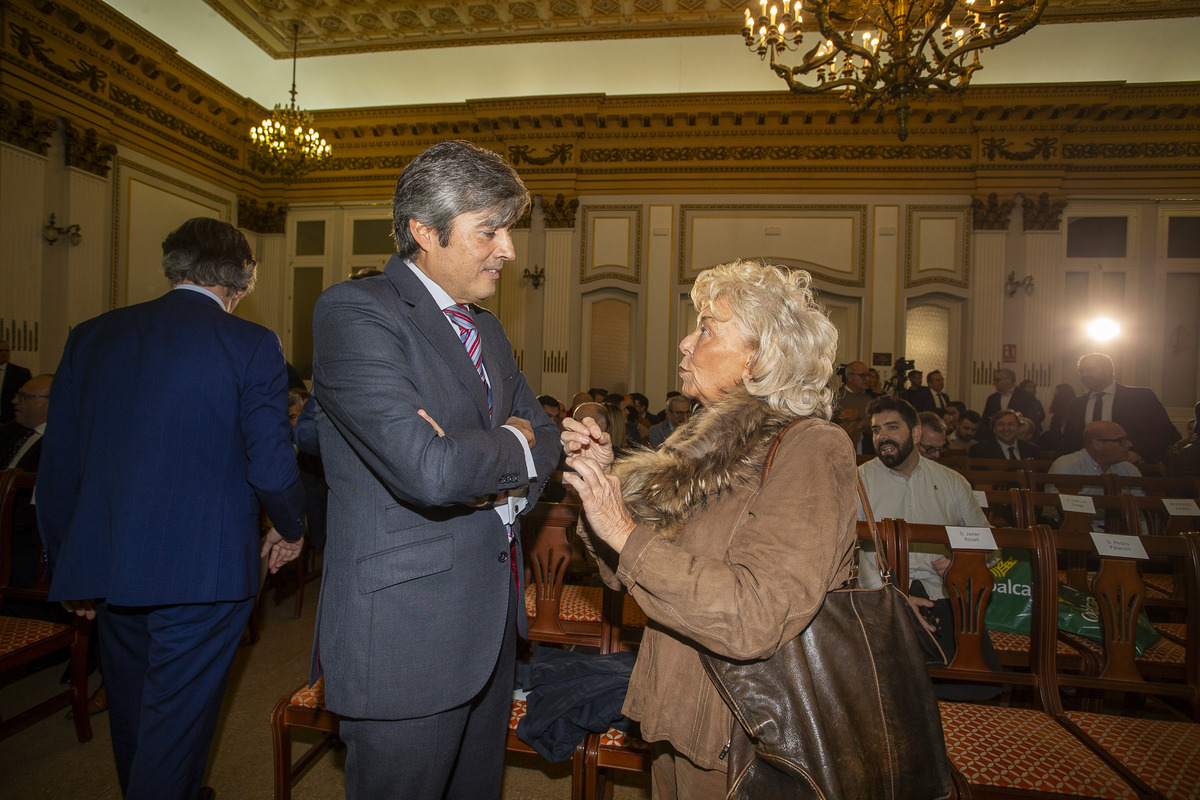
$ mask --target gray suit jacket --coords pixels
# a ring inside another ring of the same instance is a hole
[[[489,421],[486,390],[457,335],[429,293],[401,259],[393,255],[382,276],[339,283],[320,296],[314,311],[314,388],[320,444],[329,490],[328,531],[312,670],[325,674],[327,706],[337,713],[357,718],[400,719],[436,713],[466,702],[480,690],[493,669],[504,637],[508,602],[516,602],[518,619],[524,621],[524,608],[514,583],[506,530],[494,508],[473,505],[479,498],[527,487],[531,507],[557,462],[559,434],[515,365],[510,344],[498,320],[482,309],[475,309],[495,410]],[[534,424],[536,481],[529,481],[522,447],[513,433],[500,427],[511,415],[528,419]],[[423,408],[446,432],[442,438],[416,413]]]

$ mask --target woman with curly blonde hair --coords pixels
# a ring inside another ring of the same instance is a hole
[[[830,421],[837,331],[816,304],[808,272],[738,260],[701,273],[691,293],[699,317],[696,329],[680,343],[682,391],[705,406],[671,435],[659,450],[614,458],[608,435],[589,421],[568,420],[562,437],[572,473],[566,478],[580,494],[591,530],[590,541],[608,585],[629,590],[650,619],[626,697],[624,712],[641,723],[641,736],[652,743],[654,798],[724,798],[726,789],[725,751],[733,718],[701,667],[701,651],[732,660],[764,659],[802,631],[821,607],[826,592],[849,579],[857,513],[854,451],[845,433]],[[768,478],[762,475],[767,452],[782,432]]]

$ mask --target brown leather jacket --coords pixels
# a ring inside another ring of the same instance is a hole
[[[820,608],[827,590],[841,585],[850,575],[857,511],[854,452],[843,430],[825,420],[809,419],[790,428],[780,445],[765,485],[738,486],[714,498],[685,525],[674,543],[639,525],[625,543],[615,571],[601,559],[601,574],[613,588],[623,584],[650,618],[623,710],[639,722],[646,741],[666,740],[697,765],[711,769],[726,769],[721,756],[729,739],[732,716],[703,671],[698,654],[700,647],[730,659],[747,660],[769,657],[783,643],[800,633]]]

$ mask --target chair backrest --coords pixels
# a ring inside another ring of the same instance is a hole
[[[1056,491],[1068,494],[1092,494],[1099,495],[1108,493],[1109,485],[1104,476],[1089,476],[1040,472],[1034,473],[1027,473],[1027,488],[1036,492],[1045,492]]]
[[[1174,514],[1163,500],[1194,498],[1167,498],[1155,496],[1139,496],[1122,494],[1121,498],[1126,504],[1132,517],[1137,521],[1141,532],[1153,535],[1170,535],[1190,531],[1200,530],[1200,514]]]
[[[34,488],[37,475],[17,469],[0,471],[0,610],[5,597],[18,597],[45,600],[48,593],[48,582],[44,580],[45,564],[42,552],[38,553],[35,581],[31,587],[15,588],[11,586],[14,557],[13,535],[18,503],[28,501],[26,494]]]
[[[907,564],[909,548],[914,544],[940,544],[951,549],[951,562],[943,577],[945,591],[954,615],[956,650],[952,661],[944,667],[929,667],[930,675],[937,681],[962,681],[970,683],[1015,684],[1031,687],[1037,708],[1050,714],[1061,711],[1054,681],[1054,665],[1056,642],[1056,563],[1048,532],[1043,528],[991,528],[990,532],[999,548],[1020,548],[1029,552],[1032,567],[1029,671],[1004,669],[993,671],[988,667],[983,654],[983,643],[987,633],[984,620],[995,582],[987,564],[991,550],[957,549],[952,546],[945,526],[908,523],[897,519],[897,560],[902,568]]]
[[[533,533],[526,537],[524,549],[529,570],[529,581],[535,593],[535,614],[528,620],[530,640],[559,641],[567,635],[559,618],[565,576],[573,555],[566,531],[578,523],[582,506],[566,503],[539,502],[526,516],[525,527]]]
[[[1022,471],[1035,472],[1046,471],[1052,462],[1044,459],[1023,459],[1013,460],[1005,459],[968,457],[963,462],[962,471]]]
[[[1139,616],[1145,607],[1146,588],[1141,574],[1145,561],[1097,554],[1095,542],[1089,534],[1067,531],[1051,532],[1053,546],[1059,554],[1085,553],[1098,561],[1098,568],[1090,584],[1090,592],[1096,603],[1102,634],[1099,675],[1059,674],[1056,679],[1060,686],[1106,693],[1132,692],[1176,699],[1188,704],[1192,718],[1200,721],[1200,600],[1196,594],[1200,582],[1200,533],[1190,532],[1174,536],[1139,536],[1138,540],[1145,549],[1151,562],[1172,564],[1185,583],[1185,596],[1181,604],[1185,620],[1185,645],[1181,646],[1164,639],[1153,647],[1182,653],[1182,665],[1175,661],[1165,664],[1157,661],[1150,648],[1142,659],[1138,657],[1135,648]]]
[[[1030,523],[1026,514],[1026,505],[1022,498],[1026,490],[1018,489],[988,489],[976,490],[982,492],[987,506],[982,508],[992,527],[1027,527]]]
[[[1028,487],[1027,477],[1028,473],[1021,470],[995,470],[969,469],[958,472],[977,490],[998,489],[1019,489]]]
[[[1110,474],[1104,476],[1108,481],[1111,493],[1139,491],[1146,496],[1158,497],[1200,499],[1200,478],[1173,478],[1138,476],[1123,476]]]

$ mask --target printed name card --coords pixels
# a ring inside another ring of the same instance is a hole
[[[1143,544],[1137,535],[1122,535],[1097,532],[1091,532],[1091,536],[1094,542],[1097,552],[1101,556],[1146,560],[1148,556]]]
[[[1162,502],[1170,515],[1191,516],[1200,515],[1200,510],[1195,499],[1186,498],[1180,499],[1170,499],[1164,498]]]
[[[1064,512],[1079,512],[1091,514],[1096,514],[1095,507],[1092,497],[1085,495],[1077,495],[1059,494],[1061,507]]]
[[[990,528],[984,527],[967,527],[945,526],[951,549],[984,550],[991,551],[997,548],[995,541]]]
[[[988,503],[985,491],[980,490],[976,490],[972,492],[980,508],[988,509]]]

